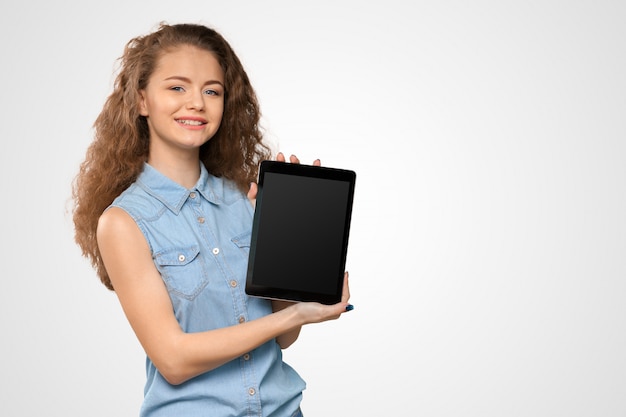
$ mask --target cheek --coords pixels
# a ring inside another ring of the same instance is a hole
[[[214,120],[222,120],[223,116],[224,109],[224,105],[223,100],[222,102],[216,105],[212,108],[212,115]]]

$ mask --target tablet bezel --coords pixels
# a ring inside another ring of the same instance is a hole
[[[343,279],[346,263],[354,195],[356,176],[355,172],[350,170],[266,160],[261,162],[259,172],[258,189],[253,221],[245,290],[248,295],[270,299],[294,301],[312,301],[324,304],[333,304],[341,301],[343,285]],[[348,183],[348,192],[345,213],[343,240],[341,244],[340,267],[336,272],[335,281],[335,291],[331,294],[288,289],[259,284],[258,274],[255,269],[257,252],[256,250],[260,224],[262,220],[261,214],[263,210],[264,182],[266,173],[289,175],[295,177],[315,178],[342,181]]]

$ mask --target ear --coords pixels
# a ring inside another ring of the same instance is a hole
[[[139,90],[138,105],[138,110],[140,115],[148,117],[148,107],[146,101],[147,101],[146,97],[145,90]]]

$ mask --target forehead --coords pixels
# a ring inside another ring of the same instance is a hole
[[[189,78],[193,76],[223,81],[223,71],[219,61],[214,53],[191,45],[182,45],[171,49],[166,50],[160,54],[157,60],[154,71],[151,78],[155,77],[182,76]]]

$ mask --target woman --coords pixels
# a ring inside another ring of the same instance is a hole
[[[351,308],[346,273],[342,301],[335,305],[271,301],[247,296],[244,290],[258,163],[270,155],[259,128],[260,115],[255,93],[237,56],[222,36],[206,26],[187,24],[161,25],[156,32],[130,40],[125,49],[114,88],[95,124],[95,136],[74,184],[76,241],[93,264],[104,286],[116,292],[127,318],[147,354],[147,379],[141,416],[299,416],[304,380],[282,360],[282,351],[297,339],[301,325],[335,319]],[[289,162],[299,163],[293,155]]]

